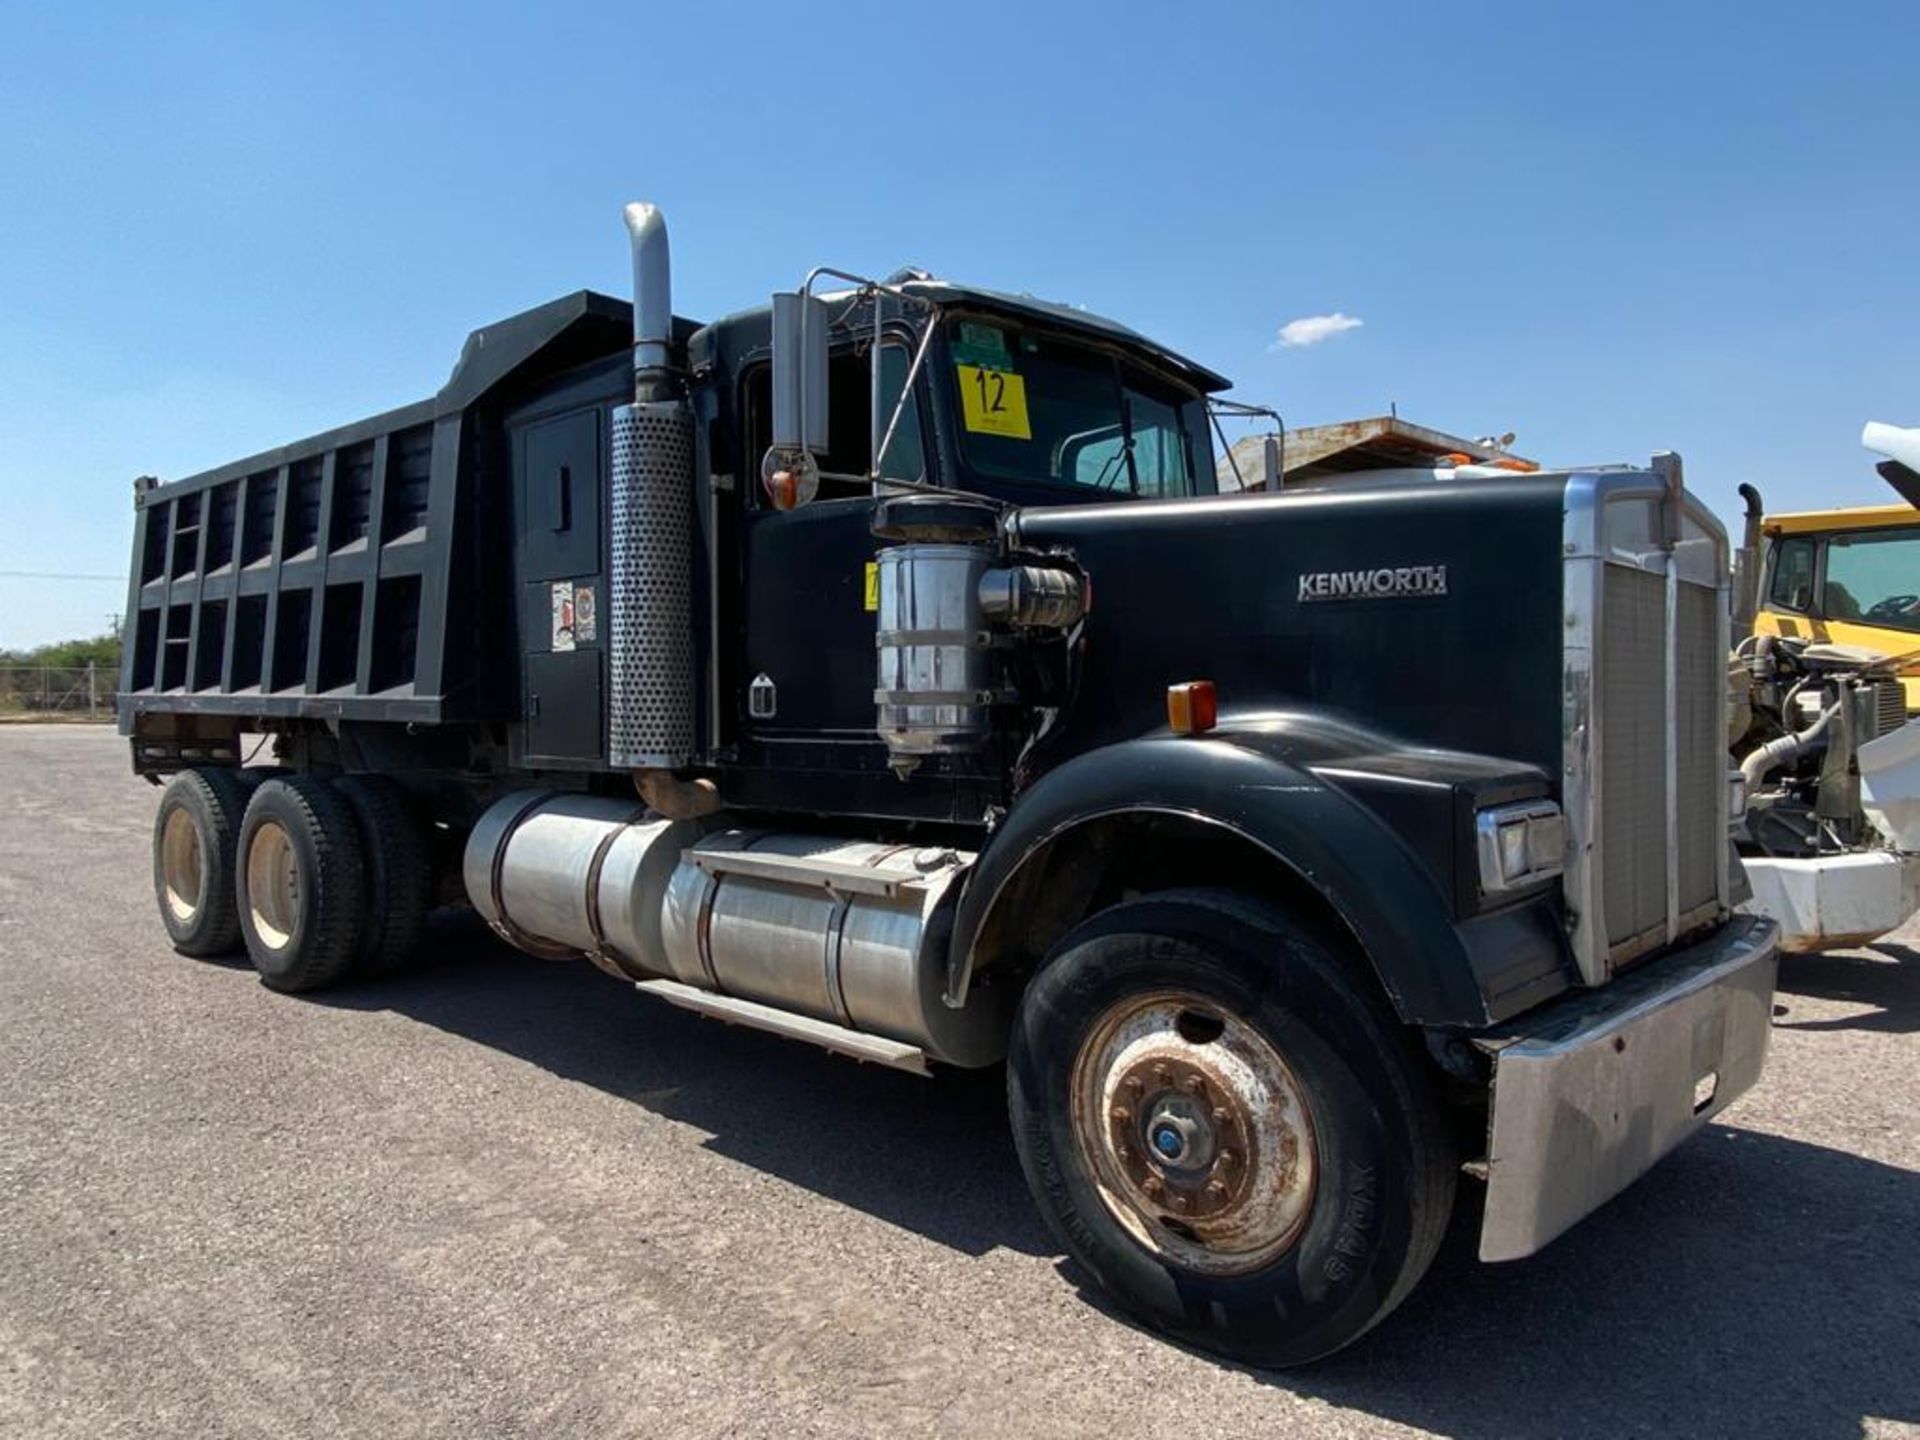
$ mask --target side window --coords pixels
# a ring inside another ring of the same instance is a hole
[[[1785,609],[1804,611],[1810,607],[1813,591],[1815,544],[1811,537],[1792,537],[1775,542],[1768,593],[1768,604]]]
[[[900,399],[911,362],[910,352],[899,344],[887,344],[881,350],[881,385],[882,409],[879,421],[886,450],[879,468],[885,478],[921,482],[926,479],[926,463],[917,398],[911,398],[900,410],[891,440],[885,440],[885,430]]]
[[[1834,535],[1827,540],[1826,573],[1822,587],[1822,609],[1826,619],[1859,621],[1899,629],[1920,630],[1920,530],[1893,530]]]
[[[821,481],[818,499],[827,500],[867,494],[871,436],[870,373],[865,356],[848,351],[830,357],[829,381],[828,452],[819,457]],[[758,483],[761,462],[771,441],[772,367],[765,363],[754,366],[743,379],[741,396],[743,468],[753,478],[754,504],[762,503]],[[892,479],[924,480],[925,462],[918,405],[904,407],[888,449],[883,473]],[[883,427],[904,382],[910,356],[897,345],[882,350]]]
[[[1178,411],[1159,401],[1133,393],[1129,395],[1134,444],[1134,463],[1139,495],[1146,498],[1184,496],[1190,493],[1186,442]]]

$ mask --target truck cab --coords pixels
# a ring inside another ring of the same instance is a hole
[[[1767,515],[1763,523],[1765,547],[1758,606],[1752,633],[1869,650],[1890,657],[1920,651],[1920,510],[1904,504]],[[1906,712],[1920,714],[1920,674],[1901,677]]]

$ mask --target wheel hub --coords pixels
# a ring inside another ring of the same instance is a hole
[[[1096,1023],[1075,1062],[1075,1130],[1108,1208],[1145,1244],[1184,1265],[1211,1273],[1239,1273],[1266,1264],[1296,1241],[1311,1209],[1316,1173],[1312,1123],[1305,1095],[1285,1061],[1256,1030],[1200,997],[1165,994],[1121,1002]]]
[[[177,805],[168,814],[162,829],[161,848],[162,876],[167,907],[178,920],[188,923],[197,914],[203,901],[205,880],[203,860],[199,834],[191,816],[184,808]]]
[[[247,888],[253,928],[261,942],[276,951],[289,944],[299,911],[301,884],[297,856],[288,833],[277,821],[268,820],[254,832],[246,857]]]

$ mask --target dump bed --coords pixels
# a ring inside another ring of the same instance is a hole
[[[562,372],[627,349],[631,336],[629,303],[585,290],[471,334],[447,384],[432,398],[186,479],[138,486],[120,707],[122,733],[163,737],[182,728],[156,717],[183,715],[387,720],[432,723],[508,718],[514,701],[514,668],[493,658],[511,656],[512,604],[489,584],[489,558],[503,553],[504,506],[495,497],[507,469],[500,417],[516,400]]]

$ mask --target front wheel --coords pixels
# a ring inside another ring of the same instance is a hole
[[[1432,1261],[1450,1212],[1456,1170],[1450,1137],[1416,1053],[1326,948],[1274,910],[1225,891],[1177,891],[1126,903],[1091,918],[1064,939],[1024,995],[1009,1056],[1009,1093],[1016,1147],[1041,1212],[1068,1250],[1123,1307],[1160,1331],[1234,1358],[1272,1367],[1306,1363],[1352,1342],[1400,1302]]]

